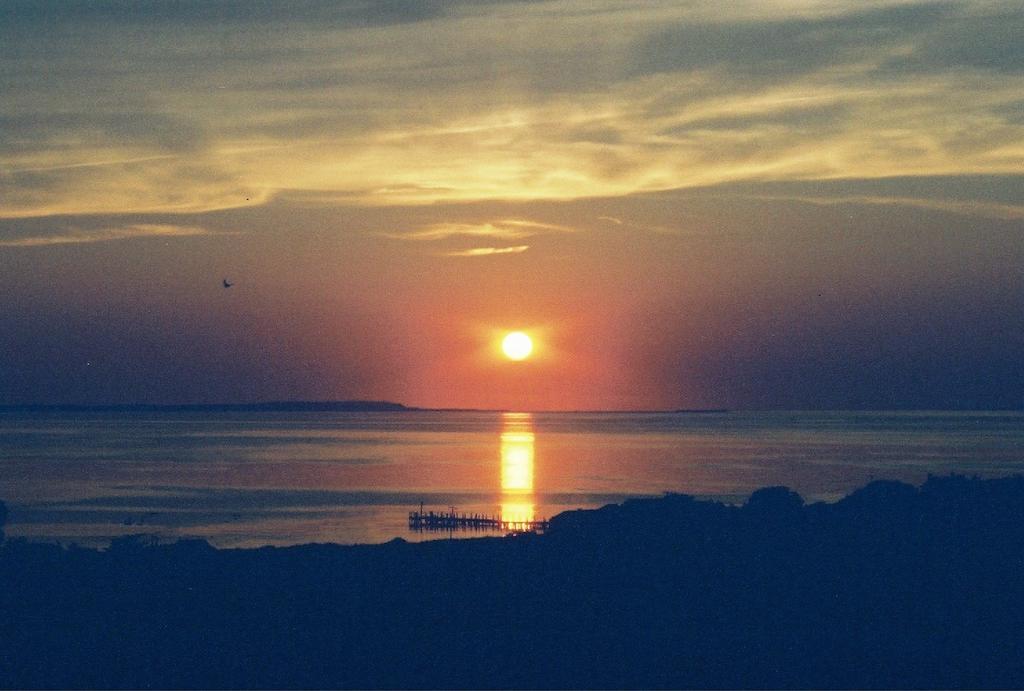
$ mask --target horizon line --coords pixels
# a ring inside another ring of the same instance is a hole
[[[278,400],[239,402],[187,403],[24,403],[0,404],[0,412],[178,412],[222,410],[226,412],[468,412],[495,413],[534,413],[657,414],[721,414],[739,412],[809,412],[821,413],[833,412],[1024,412],[1024,408],[925,408],[903,407],[877,408],[864,407],[844,408],[723,408],[714,407],[644,408],[627,409],[575,408],[530,410],[510,408],[445,407],[414,406],[384,399],[329,399],[325,400]]]

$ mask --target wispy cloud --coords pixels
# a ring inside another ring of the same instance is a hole
[[[813,203],[857,203],[879,205],[907,206],[952,213],[959,215],[971,216],[1001,220],[1024,220],[1024,204],[1006,204],[969,200],[934,200],[906,197],[889,197],[859,197],[841,198],[837,200],[807,200]]]
[[[457,237],[483,237],[501,239],[518,239],[553,232],[574,232],[571,227],[522,219],[504,219],[477,223],[454,223],[450,222],[433,224],[411,231],[385,234],[388,238],[416,241],[437,241]]]
[[[89,161],[73,163],[63,163],[33,167],[16,168],[10,171],[13,174],[26,173],[47,172],[69,170],[80,168],[94,168],[110,166],[123,166],[131,164],[144,163],[175,158],[178,156],[174,155],[159,155],[115,160],[107,160]]]
[[[1024,220],[1024,204],[1010,204],[973,200],[934,199],[900,196],[864,195],[848,195],[826,196],[766,194],[741,194],[734,196],[770,201],[792,201],[819,206],[856,205],[907,207],[996,220]]]
[[[151,212],[199,212],[249,205],[272,199],[383,206],[488,200],[569,200],[715,185],[738,180],[813,180],[894,176],[1019,174],[1024,122],[1016,115],[1024,82],[1023,19],[1015,2],[919,2],[900,0],[756,3],[668,2],[450,3],[432,2],[266,3],[238,15],[235,1],[214,7],[198,0],[132,6],[48,1],[0,6],[0,44],[5,47],[4,103],[0,105],[0,218]],[[507,224],[429,228],[423,239],[463,236],[517,238],[518,225]],[[148,39],[106,50],[121,35],[138,31]],[[226,25],[235,38],[228,58],[222,44]],[[89,30],[69,41],[64,28],[81,25]],[[123,94],[144,92],[146,97],[126,105]]]
[[[511,227],[523,229],[536,232],[546,232],[550,231],[557,232],[572,232],[575,230],[569,226],[519,219],[508,219],[499,221],[500,224]]]
[[[637,231],[644,231],[662,234],[676,234],[680,230],[659,225],[647,223],[640,223],[613,216],[598,216],[597,220],[624,230]]]
[[[505,254],[518,254],[527,251],[530,245],[517,245],[519,246],[499,247],[483,247],[452,251],[443,253],[443,256],[454,257],[478,257]]]
[[[0,238],[0,247],[34,247],[58,245],[102,242],[132,239],[161,237],[165,238],[204,235],[210,235],[210,231],[200,227],[163,224],[134,224],[125,226],[97,229],[82,229],[70,228],[57,234],[28,236],[15,238]]]

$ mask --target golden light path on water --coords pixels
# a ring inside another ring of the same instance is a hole
[[[501,513],[503,521],[514,523],[527,523],[535,519],[534,489],[534,466],[535,460],[533,423],[531,413],[504,413],[500,452],[501,460]]]

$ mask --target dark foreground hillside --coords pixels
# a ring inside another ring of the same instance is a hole
[[[836,504],[804,506],[799,497],[781,488],[760,490],[742,509],[676,496],[560,515],[546,536],[359,547],[315,546],[218,551],[199,541],[148,547],[143,540],[120,540],[105,552],[8,541],[0,554],[0,685],[15,687],[1024,687],[1024,479],[980,480],[932,478],[920,489],[897,483],[873,483]]]

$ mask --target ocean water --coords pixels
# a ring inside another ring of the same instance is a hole
[[[809,501],[834,500],[875,478],[921,483],[930,474],[958,473],[988,477],[1024,472],[1024,413],[890,412],[546,413],[413,411],[394,413],[0,413],[0,497],[9,507],[8,536],[99,546],[120,535],[145,533],[168,539],[199,536],[220,547],[299,544],[312,542],[361,543],[442,538],[448,534],[410,532],[407,513],[415,509],[502,516],[506,520],[538,520],[569,509],[596,507],[630,497],[682,492],[738,503],[760,486],[787,485]],[[456,532],[452,537],[471,537],[482,533]]]

